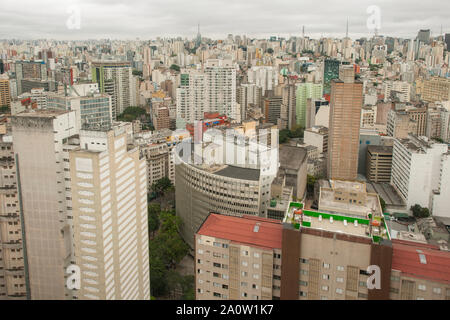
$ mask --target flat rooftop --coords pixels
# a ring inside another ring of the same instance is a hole
[[[240,217],[228,216],[219,214],[211,213],[199,229],[196,234],[228,240],[236,243],[270,249],[276,248],[281,249],[282,241],[282,226],[281,222],[276,220],[246,215]]]
[[[368,181],[366,184],[367,191],[370,193],[376,193],[385,201],[386,205],[391,206],[404,206],[406,205],[393,186],[388,183],[377,183]]]
[[[280,166],[284,168],[298,170],[306,159],[307,153],[306,149],[300,147],[284,145],[280,145],[279,150],[279,156]]]
[[[49,109],[39,109],[37,110],[26,110],[14,116],[14,117],[27,118],[25,117],[44,118],[51,118],[67,113],[71,112],[67,110]]]
[[[384,217],[378,216],[375,215],[374,220],[380,221],[380,226],[373,226],[371,231],[370,228],[370,220],[366,218],[357,217],[329,212],[308,210],[302,210],[302,214],[295,214],[296,210],[303,209],[303,204],[301,203],[291,202],[283,222],[293,224],[296,229],[305,228],[309,228],[328,231],[336,233],[340,233],[369,238],[373,238],[373,241],[378,242],[380,238],[390,239],[390,234],[384,222]]]
[[[371,145],[368,146],[368,151],[372,153],[379,153],[392,154],[393,152],[393,147],[391,146],[372,145]]]
[[[246,168],[229,165],[228,165],[224,167],[224,168],[214,172],[214,174],[221,176],[238,179],[248,180],[255,181],[259,181],[260,175],[260,170],[258,169]]]

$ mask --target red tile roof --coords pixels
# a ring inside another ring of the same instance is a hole
[[[404,241],[393,240],[393,246],[392,269],[401,271],[403,273],[408,276],[444,283],[450,284],[450,252],[438,250],[436,247],[424,244],[420,244]],[[423,254],[426,260],[426,264],[421,263],[419,254]]]
[[[196,234],[230,240],[232,242],[243,244],[245,245],[272,249],[277,248],[281,249],[282,237],[282,225],[280,221],[276,220],[245,215],[242,217],[235,217],[211,213]],[[254,232],[254,227],[259,223],[259,228],[258,232]]]

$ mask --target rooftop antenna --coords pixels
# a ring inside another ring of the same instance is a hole
[[[302,37],[305,38],[305,27],[303,24],[302,31]]]

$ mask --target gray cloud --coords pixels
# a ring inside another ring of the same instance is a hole
[[[55,0],[2,0],[2,8],[0,12],[0,38],[16,38],[29,39],[42,38],[65,39],[83,39],[106,38],[126,39],[182,36],[190,38],[196,35],[198,21],[201,25],[201,32],[203,36],[215,38],[224,38],[228,33],[260,37],[275,35],[288,37],[300,35],[302,26],[305,26],[306,34],[315,38],[322,36],[341,37],[345,35],[345,24],[349,18],[349,35],[353,38],[364,36],[371,36],[372,32],[365,27],[368,16],[366,9],[371,5],[377,5],[381,10],[381,25],[380,34],[410,38],[415,37],[419,28],[430,28],[435,36],[439,34],[442,24],[444,32],[450,32],[448,16],[450,5],[449,0],[434,0],[425,2],[417,0],[370,0],[344,0],[340,1],[330,0],[313,1],[297,0],[221,0],[73,0],[66,1]],[[66,22],[69,17],[68,9],[73,4],[81,10],[81,30],[69,30],[66,26]]]

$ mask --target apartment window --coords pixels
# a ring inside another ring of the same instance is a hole
[[[306,281],[299,281],[299,284],[302,286],[308,286],[308,282]]]
[[[248,273],[244,271],[242,272],[242,276],[247,277],[248,275]]]
[[[308,270],[301,269],[300,272],[301,275],[308,275]]]
[[[273,275],[273,279],[276,280],[281,280],[281,276],[275,275]]]
[[[255,269],[259,269],[259,264],[253,264],[253,268]]]
[[[391,276],[391,281],[400,281],[400,277],[395,276]]]
[[[329,280],[330,278],[331,277],[327,274],[323,274],[322,277],[324,280]]]
[[[221,297],[221,294],[219,293],[214,292],[213,295],[215,297]]]
[[[254,284],[252,286],[253,289],[258,289],[258,285]]]
[[[419,284],[418,286],[418,290],[425,291],[426,291],[426,286],[422,284]]]
[[[343,289],[339,288],[336,288],[336,293],[341,294],[343,293]]]
[[[398,294],[399,293],[399,289],[397,288],[392,288],[391,286],[390,291],[392,293]]]
[[[330,267],[331,266],[327,263],[323,263],[323,267],[326,269],[329,269]]]
[[[216,287],[221,287],[221,285],[219,283],[213,282],[213,286]]]
[[[240,295],[245,298],[246,296],[247,298],[247,293],[244,292]]]
[[[242,251],[242,255],[244,256],[248,256],[249,254],[249,252],[247,251]]]
[[[362,287],[367,287],[367,282],[365,281],[359,281],[359,286]]]
[[[299,294],[300,297],[307,297],[307,293],[303,291],[300,291]]]
[[[248,262],[246,261],[242,261],[242,265],[246,267],[248,266]]]
[[[324,291],[328,291],[328,286],[323,286],[320,288]]]
[[[199,249],[198,252],[198,254],[202,254],[205,252],[201,249]]]
[[[300,258],[300,262],[306,264],[308,263],[308,260],[306,259]]]
[[[221,264],[219,263],[213,263],[213,266],[219,268],[221,268]]]
[[[257,274],[253,274],[253,279],[259,279],[259,275]]]
[[[433,293],[437,294],[441,294],[441,288],[433,288]]]
[[[248,283],[247,285],[247,282],[241,282],[241,286],[243,287],[247,287]]]
[[[224,274],[222,276],[223,279],[228,279],[228,275]]]
[[[343,271],[346,269],[342,266],[337,266],[337,270],[339,271]]]
[[[340,277],[337,277],[336,280],[336,282],[341,283],[345,282],[344,281],[344,278]]]
[[[203,280],[201,278],[200,280],[199,278],[198,283],[203,284]]]
[[[274,253],[273,256],[274,258],[279,259],[281,258],[281,254],[278,254]]]
[[[218,278],[222,276],[218,273],[214,272],[213,275],[213,277],[218,277]]]
[[[358,293],[358,298],[368,299],[366,298],[368,298],[368,294],[362,293]]]

